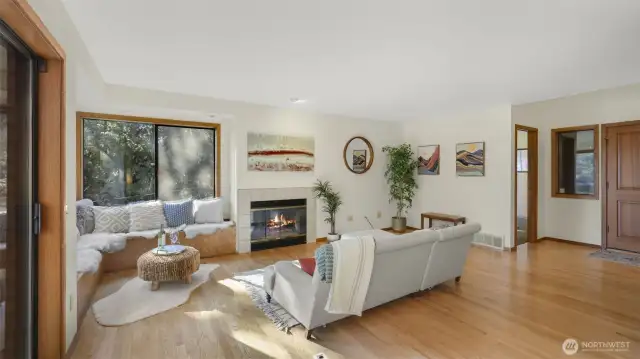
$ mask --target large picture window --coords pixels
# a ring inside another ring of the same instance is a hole
[[[198,123],[199,127],[191,125],[187,126],[178,121],[160,120],[155,124],[151,118],[142,120],[138,118],[112,115],[115,119],[108,119],[109,115],[103,117],[93,116],[78,116],[78,129],[81,133],[82,154],[81,197],[91,199],[98,205],[108,206],[155,199],[170,200],[211,197],[217,195],[217,173],[219,129],[217,124]]]

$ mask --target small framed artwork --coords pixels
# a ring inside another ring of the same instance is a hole
[[[471,143],[460,143],[456,145],[456,172],[457,176],[485,176],[485,142],[473,142]]]
[[[429,145],[425,146],[419,146],[418,149],[418,175],[439,175],[440,147],[439,145]]]
[[[361,172],[365,170],[367,163],[367,150],[353,150],[353,170],[357,172]]]

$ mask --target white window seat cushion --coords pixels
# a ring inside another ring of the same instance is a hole
[[[156,228],[158,229],[152,229],[148,230],[131,232],[122,234],[124,235],[129,239],[139,237],[150,239],[156,238],[160,230],[160,228]],[[182,230],[184,227],[184,225],[179,227],[173,228],[165,228],[165,232],[170,232]],[[169,241],[168,237],[166,241]]]
[[[90,273],[97,273],[100,263],[102,259],[102,254],[98,250],[89,248],[85,248],[81,249],[78,249],[76,253],[77,255],[77,274]]]
[[[122,233],[89,233],[81,236],[77,244],[77,250],[84,249],[92,249],[107,253],[111,253],[123,250],[126,244],[126,235]]]

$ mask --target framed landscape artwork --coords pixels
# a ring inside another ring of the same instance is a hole
[[[427,146],[419,146],[418,149],[418,175],[439,175],[440,151],[440,145],[429,145]]]
[[[253,133],[248,133],[247,138],[247,153],[248,157],[247,162],[248,170],[253,171],[278,171],[301,172],[309,172],[314,170],[315,157],[314,156],[314,138]]]
[[[475,142],[471,143],[461,143],[456,145],[456,174],[459,176],[484,176],[485,171],[484,142]]]
[[[353,150],[353,170],[357,172],[364,171],[366,167],[367,163],[367,150]]]

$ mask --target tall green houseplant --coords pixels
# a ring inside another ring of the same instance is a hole
[[[396,146],[387,146],[383,147],[383,152],[387,154],[387,160],[386,169],[384,174],[389,186],[389,202],[395,201],[397,208],[396,216],[392,218],[392,228],[397,231],[402,231],[406,230],[406,212],[412,205],[412,201],[418,187],[416,179],[416,171],[419,163],[413,152],[411,145],[406,143]]]
[[[335,240],[339,239],[339,235],[336,231],[335,226],[336,214],[339,208],[343,203],[339,192],[335,191],[329,181],[322,181],[318,179],[316,183],[314,184],[313,189],[314,196],[324,202],[322,209],[323,212],[327,213],[327,217],[325,218],[325,222],[330,224],[331,228],[330,232],[328,235],[328,240]]]

